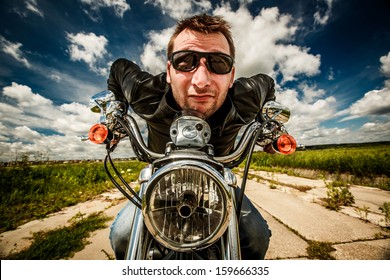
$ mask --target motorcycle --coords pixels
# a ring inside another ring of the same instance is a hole
[[[202,259],[236,260],[241,258],[238,226],[242,203],[252,155],[256,145],[262,147],[264,152],[271,153],[292,154],[296,148],[296,141],[287,131],[284,125],[290,117],[290,109],[274,101],[266,103],[254,121],[247,125],[232,153],[224,156],[214,156],[213,146],[209,144],[211,130],[206,120],[196,112],[183,110],[172,123],[170,129],[171,142],[167,143],[164,155],[153,152],[146,146],[137,123],[132,115],[127,111],[124,103],[117,100],[112,92],[106,90],[93,96],[89,106],[92,111],[100,114],[100,122],[91,127],[88,137],[93,143],[105,145],[107,153],[104,164],[108,177],[124,196],[135,205],[132,220],[133,221],[125,258],[131,260]],[[117,170],[111,156],[118,144],[127,137],[138,160],[146,162],[147,166],[140,172],[138,182],[141,188],[136,192]],[[243,172],[240,195],[236,198],[237,178],[232,169],[240,165],[246,159]],[[115,174],[111,174],[110,168]]]

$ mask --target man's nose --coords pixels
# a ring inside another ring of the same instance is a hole
[[[197,68],[194,70],[192,78],[192,83],[198,87],[201,88],[203,88],[210,85],[211,79],[211,75],[206,65],[206,59],[202,57]]]

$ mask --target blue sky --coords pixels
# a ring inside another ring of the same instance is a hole
[[[138,63],[142,68],[155,74],[164,71],[166,45],[177,19],[202,12],[222,15],[233,25],[233,33],[237,49],[236,62],[236,77],[253,75],[260,72],[268,74],[276,80],[278,101],[290,107],[293,113],[287,128],[300,143],[305,145],[383,141],[390,141],[390,5],[386,0],[303,0],[289,1],[267,0],[217,1],[193,0],[69,0],[65,1],[31,0],[1,0],[0,8],[0,161],[14,160],[28,153],[31,159],[42,157],[53,159],[100,158],[104,155],[103,147],[80,141],[78,136],[86,135],[91,125],[98,120],[98,115],[89,112],[87,107],[90,96],[106,88],[109,67],[116,58],[125,57]],[[124,146],[124,155],[128,147]]]

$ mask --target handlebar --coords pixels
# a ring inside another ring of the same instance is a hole
[[[284,135],[288,134],[283,124],[288,121],[290,114],[289,109],[273,101],[265,103],[259,118],[248,124],[238,144],[230,154],[222,156],[213,157],[214,160],[229,168],[237,166],[242,162],[253,148],[256,143],[264,147],[264,151],[273,153],[278,152],[286,154],[291,153],[295,151],[296,143],[292,137],[285,137],[279,140]],[[144,142],[137,123],[133,117],[125,112],[126,107],[123,103],[116,100],[114,94],[110,91],[104,91],[92,97],[90,104],[90,109],[94,112],[100,112],[100,123],[107,126],[109,133],[102,133],[111,136],[110,140],[99,142],[106,143],[108,151],[113,151],[120,140],[127,136],[129,137],[134,151],[140,160],[150,163],[157,159],[163,158],[167,154],[158,153],[151,151]],[[100,128],[95,131],[105,132]],[[93,136],[88,137],[92,140]]]

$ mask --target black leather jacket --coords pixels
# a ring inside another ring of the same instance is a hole
[[[155,76],[141,70],[138,65],[126,59],[118,59],[112,64],[108,82],[108,89],[114,93],[117,99],[123,101],[132,108],[134,112],[147,122],[148,130],[148,146],[153,152],[163,153],[167,142],[171,141],[169,134],[170,126],[175,116],[180,110],[173,97],[170,86],[166,81],[166,72]],[[236,138],[240,128],[253,120],[261,109],[265,102],[271,100],[275,100],[274,80],[268,76],[263,74],[259,74],[249,78],[240,78],[235,81],[233,86],[229,91],[226,99],[224,103],[208,120],[212,133],[210,142],[214,147],[215,156],[220,156],[228,154],[233,149]]]

